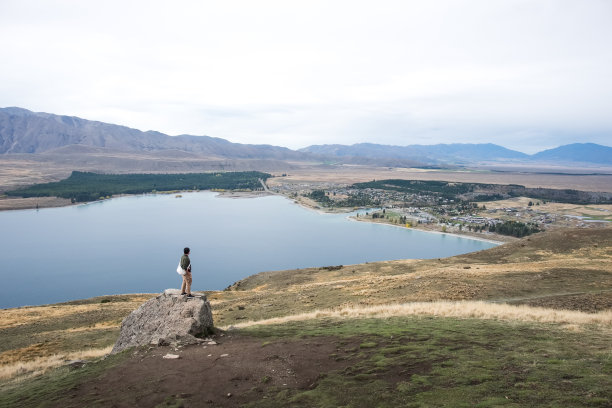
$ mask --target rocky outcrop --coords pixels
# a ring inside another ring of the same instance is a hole
[[[205,295],[188,298],[179,294],[177,290],[167,290],[163,293],[146,302],[124,319],[122,323],[119,337],[113,348],[112,353],[116,353],[130,347],[153,344],[160,345],[177,343],[182,344],[192,344],[201,342],[200,338],[213,331],[213,321],[210,303],[207,300]]]

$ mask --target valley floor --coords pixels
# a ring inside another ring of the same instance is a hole
[[[332,166],[292,163],[289,167],[292,173],[268,179],[270,190],[264,185],[266,192],[242,193],[224,193],[224,196],[234,198],[259,196],[277,192],[308,208],[320,210],[318,203],[298,193],[315,189],[366,181],[389,178],[508,184],[520,184],[530,187],[567,188],[591,191],[612,191],[612,174],[602,173],[589,173],[581,169],[585,174],[570,174],[577,169],[554,168],[557,173],[542,173],[545,169],[524,169],[520,171],[509,169],[502,171],[485,168],[447,170],[437,169],[397,168],[340,165]],[[70,200],[52,197],[28,198],[14,198],[1,195],[3,191],[25,185],[59,180],[68,176],[71,169],[94,170],[77,161],[59,162],[44,160],[36,160],[26,155],[0,158],[0,170],[4,169],[0,178],[0,210],[36,209],[71,205]],[[580,226],[586,228],[612,228],[612,205],[597,205],[595,209],[587,205],[573,205],[549,203],[538,207],[537,215],[553,221],[545,227],[550,229]],[[488,232],[477,232],[457,224],[443,225],[437,222],[428,224],[415,224],[410,227],[427,231],[452,233],[475,238],[503,242],[515,241],[515,237]],[[535,220],[528,212],[529,197],[486,203],[489,212],[494,211],[502,213],[502,219],[509,218],[503,215],[507,207],[523,215],[520,219],[513,213],[509,219],[530,223]],[[341,212],[352,211],[356,208],[336,208],[323,211]],[[482,211],[477,215],[487,217],[499,217]],[[199,171],[211,171],[206,167],[198,167]],[[137,172],[136,168],[119,172]],[[98,171],[112,171],[103,166]],[[129,156],[132,161],[140,158]],[[152,162],[147,158],[146,163]]]

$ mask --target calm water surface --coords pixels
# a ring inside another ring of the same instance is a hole
[[[495,244],[450,235],[429,233],[383,225],[350,221],[346,215],[321,214],[301,207],[280,196],[243,199],[228,199],[209,192],[183,194],[182,199],[171,195],[150,195],[125,197],[84,205],[50,209],[0,212],[0,308],[44,304],[109,294],[162,292],[165,288],[179,287],[181,280],[175,270],[184,246],[192,248],[193,290],[218,290],[252,274],[263,271],[370,262],[395,259],[444,257],[490,248]]]

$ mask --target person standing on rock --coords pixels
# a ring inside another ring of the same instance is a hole
[[[190,252],[190,248],[185,247],[183,256],[181,258],[180,263],[181,269],[186,271],[183,276],[183,280],[181,288],[181,295],[187,295],[188,298],[192,298],[194,297],[191,293],[192,276],[191,271],[191,264],[189,256]]]

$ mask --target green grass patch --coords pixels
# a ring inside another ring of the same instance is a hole
[[[157,405],[156,404],[156,408],[183,408],[185,403],[184,399],[179,397],[175,395],[171,395],[171,396],[166,397],[163,402]]]
[[[580,214],[584,217],[585,217],[584,220],[591,220],[604,221],[608,221],[612,220],[612,216],[610,215],[595,215],[583,213]]]
[[[248,334],[268,338],[331,336],[340,339],[337,346],[342,350],[343,337],[359,344],[359,348],[346,348],[353,363],[343,371],[326,373],[311,390],[304,391],[296,390],[268,395],[267,399],[251,403],[252,407],[266,406],[367,407],[482,407],[505,406],[509,407],[538,406],[552,407],[565,406],[579,407],[606,406],[612,399],[611,355],[608,335],[595,330],[584,333],[569,332],[552,325],[501,322],[470,319],[462,320],[446,318],[390,318],[392,319],[328,320],[255,327],[243,330]]]
[[[377,343],[372,341],[367,341],[365,342],[360,344],[360,348],[373,348],[377,346]]]

